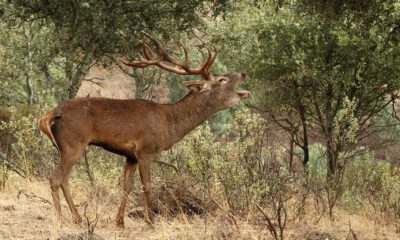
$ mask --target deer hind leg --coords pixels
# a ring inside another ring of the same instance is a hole
[[[149,212],[150,200],[151,189],[150,188],[150,170],[153,157],[149,155],[141,155],[138,159],[139,171],[143,187],[144,208],[144,213],[145,219],[148,223],[152,223],[153,221],[153,217],[151,213]]]
[[[72,213],[74,221],[78,223],[82,222],[81,218],[73,202],[69,187],[69,177],[71,173],[73,166],[77,163],[80,158],[80,155],[83,149],[82,147],[77,147],[75,148],[68,148],[68,150],[63,150],[67,148],[60,150],[61,154],[60,162],[56,169],[50,178],[50,182],[52,193],[53,200],[55,208],[59,216],[61,215],[61,210],[60,203],[59,192],[60,186],[62,190],[67,203]]]
[[[116,217],[116,221],[117,225],[123,227],[124,225],[124,217],[125,209],[128,197],[133,185],[133,176],[137,168],[137,162],[136,158],[127,157],[125,165],[124,173],[123,186],[123,194],[120,206]]]
[[[66,173],[62,181],[61,186],[64,196],[72,214],[73,218],[76,223],[81,223],[82,221],[81,217],[78,212],[75,206],[72,198],[71,193],[69,186],[69,178],[72,171],[73,164],[72,166],[71,164],[67,170],[66,168]],[[73,163],[75,164],[77,161]]]

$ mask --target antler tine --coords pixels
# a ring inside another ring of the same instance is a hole
[[[162,58],[161,57],[157,58],[154,58],[154,53],[148,45],[142,41],[140,41],[142,45],[143,49],[144,55],[146,59],[141,58],[138,60],[131,60],[130,62],[126,62],[123,60],[121,60],[122,63],[128,66],[130,66],[138,68],[143,68],[148,66],[157,64],[158,62],[162,61]]]
[[[205,71],[208,73],[218,54],[217,48],[212,43],[212,46],[214,50],[214,54],[211,54],[211,50],[207,47],[207,50],[209,54],[209,61],[207,61],[207,66],[205,67]]]
[[[143,48],[143,52],[146,58],[147,59],[149,60],[155,57],[153,56],[157,54],[155,53],[154,52],[148,44],[142,41],[141,40]],[[163,57],[159,56],[159,59],[162,60],[162,58]]]
[[[165,50],[157,40],[153,37],[145,32],[142,33],[147,36],[156,47],[157,51],[163,56],[168,56],[168,55]]]
[[[171,57],[159,42],[153,37],[145,32],[143,32],[151,41],[155,46],[158,54],[164,58],[164,60],[171,63],[183,67],[181,68],[186,68],[186,66],[189,70],[188,63],[188,59],[187,57],[188,53],[187,49],[182,46],[184,48],[185,54],[185,61],[183,62],[180,61]],[[146,44],[148,49],[150,49],[150,51],[154,53],[148,45]]]
[[[128,66],[139,68],[144,68],[151,65],[156,65],[159,61],[160,63],[161,59],[147,60],[141,58],[140,60],[133,60],[129,62],[124,61],[126,60],[121,60],[122,63]]]
[[[160,43],[159,41],[158,41],[153,37],[145,32],[143,32],[151,41],[155,46],[158,54],[164,58],[164,61],[166,61],[179,66],[185,69],[190,70],[188,64],[189,66],[188,59],[188,50],[182,45],[181,45],[184,50],[185,58],[185,59],[183,62],[173,58],[168,53],[163,47]],[[151,48],[146,44],[149,49]]]
[[[200,47],[199,48],[199,52],[200,52],[202,56],[202,60],[201,65],[203,68],[207,62],[209,57],[208,56],[207,60],[205,54]]]
[[[185,58],[183,62],[185,66],[189,67],[188,52],[187,48],[180,43],[180,44],[184,51],[184,58]]]

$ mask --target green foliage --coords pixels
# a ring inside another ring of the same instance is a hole
[[[272,199],[290,199],[296,191],[297,182],[293,181],[294,176],[289,173],[287,168],[281,160],[283,151],[264,146],[265,134],[267,130],[265,120],[258,114],[254,114],[245,108],[235,113],[234,124],[229,127],[226,134],[217,140],[208,124],[199,127],[176,146],[171,154],[165,157],[171,162],[182,161],[177,163],[180,167],[200,189],[200,192],[206,193],[207,198],[221,199],[227,203],[234,212],[245,213],[254,208],[256,203],[273,207],[275,203]]]
[[[400,88],[399,36],[399,2],[366,1],[361,7],[367,11],[354,10],[354,1],[329,2],[323,1],[298,1],[286,2],[278,6],[275,1],[254,1],[250,0],[238,3],[235,10],[228,13],[225,20],[216,24],[214,41],[224,47],[224,59],[231,66],[245,69],[250,76],[254,94],[253,103],[257,107],[283,119],[284,129],[290,133],[305,133],[304,125],[326,145],[327,165],[328,172],[332,175],[340,168],[343,151],[354,147],[356,142],[365,137],[366,129],[379,129],[375,122],[367,120],[382,111],[392,99],[385,97]],[[329,8],[319,7],[330,5],[344,10],[336,12]],[[334,16],[321,13],[322,9],[332,12]],[[307,140],[308,135],[304,135],[300,145]],[[352,110],[346,116],[342,116],[349,108]]]
[[[37,176],[44,177],[48,177],[55,164],[58,154],[48,139],[39,132],[38,125],[38,120],[46,110],[53,108],[55,103],[47,100],[42,104],[31,107],[23,106],[11,106],[6,109],[11,114],[7,121],[0,122],[0,131],[2,134],[9,133],[11,141],[10,141],[8,146],[4,146],[2,160],[3,167],[5,166],[9,169],[14,171],[25,177]],[[47,97],[50,94],[47,92],[43,92],[38,96],[43,96]]]
[[[359,21],[363,21],[367,22],[371,20],[371,18],[377,17],[384,12],[390,12],[392,6],[394,1],[378,0],[366,0],[362,1],[352,0],[337,0],[333,1],[319,0],[299,0],[298,3],[297,9],[301,12],[305,14],[318,14],[332,21],[334,21],[341,17],[348,17],[350,21],[355,22],[359,25]]]
[[[288,3],[278,11],[274,11],[274,5],[269,1],[258,1],[258,7],[254,7],[251,0],[237,5],[238,10],[226,15],[227,20],[218,25],[216,41],[227,49],[224,53],[226,61],[231,65],[244,68],[254,80],[256,95],[258,104],[268,109],[270,104],[266,100],[273,98],[279,105],[294,103],[295,91],[300,91],[306,103],[314,99],[323,102],[329,86],[333,87],[333,91],[342,99],[346,96],[360,98],[382,100],[382,95],[375,89],[387,83],[391,88],[384,91],[393,91],[398,85],[397,77],[400,71],[395,63],[400,60],[393,54],[399,50],[391,36],[393,28],[387,27],[378,19],[368,25],[355,25],[343,19],[334,23],[326,23],[324,17],[308,14],[305,18],[295,10],[296,3]],[[393,5],[387,19],[395,19],[398,17]],[[314,96],[307,91],[315,89]]]
[[[361,207],[372,206],[376,212],[384,214],[388,217],[400,218],[400,168],[385,161],[380,161],[374,158],[373,154],[368,152],[351,162],[346,173],[344,183],[346,191],[343,201],[348,205],[357,206],[357,203],[361,204]]]
[[[355,143],[357,142],[357,137],[359,126],[357,119],[355,117],[355,111],[356,105],[354,101],[350,101],[346,96],[344,99],[344,104],[343,108],[338,111],[334,119],[336,128],[335,129],[335,134],[338,138],[342,138],[335,141],[342,144]]]
[[[326,179],[326,162],[327,164],[325,153],[326,149],[323,144],[316,143],[318,144],[314,144],[310,145],[309,149],[310,159],[308,169],[310,176],[313,180],[313,181],[321,183]]]
[[[124,167],[125,157],[108,152],[98,147],[92,146],[85,151],[78,164],[74,167],[75,169],[71,178],[71,182],[74,188],[76,188],[85,192],[89,189],[92,191],[98,189],[92,189],[89,187],[104,188],[109,188],[109,186],[118,186],[120,182]],[[111,192],[120,189],[110,189]],[[89,177],[89,173],[92,178],[91,180]],[[86,159],[88,163],[88,167],[86,164]]]
[[[52,1],[48,2],[19,0],[2,3],[2,14],[0,20],[0,34],[4,40],[0,39],[0,57],[4,49],[4,58],[9,60],[4,63],[0,63],[0,67],[10,71],[11,76],[4,76],[9,84],[4,87],[8,87],[18,79],[19,95],[3,94],[3,98],[10,96],[6,101],[20,101],[24,98],[20,94],[24,92],[24,81],[28,75],[32,82],[38,78],[45,79],[57,88],[59,100],[75,97],[82,80],[94,63],[103,63],[107,65],[112,62],[118,62],[114,58],[129,57],[136,57],[139,46],[138,39],[142,39],[144,30],[154,35],[158,35],[167,40],[173,39],[184,32],[192,32],[195,27],[201,29],[204,25],[202,18],[206,12],[212,11],[212,15],[217,16],[228,7],[230,1],[222,0],[214,1],[194,0],[181,2],[177,0],[165,1],[144,0],[136,1],[115,1],[109,2],[88,0],[84,1]]]
[[[0,103],[5,104],[28,103],[29,93],[27,83],[28,79],[35,82],[32,87],[36,96],[36,88],[43,87],[43,83],[39,82],[42,78],[40,68],[44,62],[48,57],[47,49],[50,43],[47,37],[47,31],[41,27],[36,23],[21,23],[17,29],[11,28],[8,21],[0,18],[0,58],[2,61],[0,64],[0,89],[3,89],[0,93]],[[53,82],[53,86],[57,86],[57,82]]]

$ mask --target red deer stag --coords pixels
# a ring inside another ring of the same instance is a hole
[[[154,47],[142,41],[143,53],[142,58],[122,63],[137,68],[143,68],[154,65],[168,71],[182,75],[201,75],[201,80],[186,81],[182,83],[191,90],[184,98],[173,104],[163,104],[142,100],[121,100],[102,98],[80,98],[64,101],[58,107],[44,115],[40,120],[39,127],[50,139],[56,147],[60,155],[60,162],[49,179],[51,187],[53,201],[57,214],[61,215],[59,192],[60,186],[63,192],[67,203],[72,213],[74,221],[78,223],[82,221],[72,199],[69,187],[69,178],[73,167],[79,160],[84,149],[89,145],[99,146],[111,152],[123,155],[126,159],[123,182],[123,195],[116,219],[117,224],[123,226],[125,207],[133,182],[133,175],[138,166],[144,194],[144,214],[147,221],[152,221],[149,211],[150,187],[150,169],[154,156],[160,152],[169,149],[195,128],[216,112],[232,107],[242,99],[250,95],[250,91],[235,91],[235,87],[245,77],[245,73],[221,74],[210,74],[210,69],[217,55],[215,47],[213,53],[207,47],[208,57],[202,52],[203,60],[198,68],[189,67],[188,50],[183,46],[185,58],[182,62],[170,56],[158,41],[146,34]]]

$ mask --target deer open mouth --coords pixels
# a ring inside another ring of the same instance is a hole
[[[235,91],[241,99],[242,98],[246,98],[250,96],[251,95],[250,91],[245,90],[241,90],[239,91]],[[246,74],[244,73],[237,73],[238,79],[238,80],[235,85],[238,85],[240,82],[246,78]]]
[[[242,90],[240,91],[236,91],[237,94],[242,98],[246,98],[250,96],[251,94],[251,92],[246,90]]]

